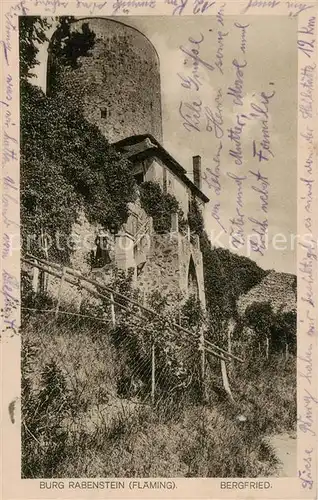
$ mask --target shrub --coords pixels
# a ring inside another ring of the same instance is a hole
[[[58,464],[66,459],[66,444],[67,434],[61,423],[69,413],[70,409],[69,393],[64,376],[55,361],[46,364],[40,375],[40,387],[36,390],[32,390],[30,379],[29,367],[30,359],[38,354],[34,344],[25,344],[22,357],[22,417],[22,477],[55,477]]]
[[[200,236],[201,236],[204,230],[204,220],[200,209],[197,200],[194,198],[192,198],[188,214],[188,222],[191,232],[192,232]]]
[[[45,233],[51,237],[53,245],[49,256],[62,262],[67,260],[71,251],[69,241],[73,225],[82,209],[90,222],[109,229],[120,226],[128,218],[128,203],[134,201],[136,194],[136,186],[129,162],[110,146],[97,127],[87,122],[78,110],[67,106],[62,97],[53,97],[45,96],[42,91],[24,81],[21,85],[21,213],[23,245],[24,250],[31,234],[37,236],[32,241],[33,248],[27,249],[38,256],[41,244],[41,234]],[[59,247],[65,249],[63,253],[57,248],[55,236],[59,232]]]
[[[179,219],[179,223],[183,228],[185,224],[184,215],[175,196],[163,192],[159,184],[151,181],[146,181],[140,185],[140,197],[141,205],[147,214],[153,218],[154,226],[155,231],[159,233],[162,232],[169,232],[171,228],[171,215],[177,212]]]

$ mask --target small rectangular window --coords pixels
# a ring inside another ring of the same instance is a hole
[[[167,193],[167,171],[165,167],[163,167],[163,189],[164,193]]]
[[[107,118],[108,115],[107,110],[108,112],[107,108],[101,108],[100,110],[101,118],[103,119]]]
[[[142,184],[144,181],[144,174],[142,173],[137,173],[139,174],[135,174],[135,179],[138,185]]]

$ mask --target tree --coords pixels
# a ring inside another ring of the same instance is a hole
[[[19,37],[20,59],[20,79],[27,79],[33,76],[32,69],[39,64],[37,57],[39,50],[39,45],[48,40],[45,32],[51,26],[45,18],[38,16],[21,16],[19,19]]]
[[[169,193],[164,193],[158,183],[150,181],[145,181],[140,186],[140,196],[141,206],[149,216],[153,218],[155,232],[166,232],[171,230],[171,215],[177,213],[179,218],[179,225],[184,226],[184,215],[178,201],[175,196]]]
[[[68,107],[63,99],[45,96],[42,91],[26,82],[21,85],[21,215],[24,232],[38,236],[42,228],[53,237],[58,230],[64,238],[69,237],[73,224],[80,209],[84,211],[87,218],[93,224],[101,224],[104,228],[118,227],[128,219],[128,203],[135,199],[135,183],[130,163],[111,147],[97,127],[87,122],[76,109]]]
[[[189,211],[188,216],[188,222],[191,232],[192,232],[200,236],[203,233],[204,229],[204,222],[202,214],[197,201],[194,196],[190,203]]]
[[[248,326],[254,329],[256,334],[256,341],[262,344],[265,337],[266,347],[266,357],[270,356],[269,355],[269,343],[271,338],[272,330],[273,326],[275,322],[275,315],[272,308],[270,302],[264,302],[258,303],[256,302],[247,307],[245,314],[245,320]]]
[[[49,94],[64,93],[64,89],[60,89],[56,84],[59,79],[60,74],[65,68],[76,69],[80,66],[79,57],[90,57],[90,50],[94,47],[96,34],[89,29],[88,22],[82,25],[82,31],[71,29],[72,25],[76,19],[72,16],[64,16],[59,19],[59,24],[52,37],[49,47],[47,83]],[[68,98],[70,104],[73,102],[73,95],[64,95],[64,98]],[[69,87],[68,92],[72,89]]]
[[[239,297],[261,281],[267,273],[259,267],[251,259],[233,254],[227,249],[213,247],[206,231],[202,231],[200,238],[200,246],[202,253],[203,261],[206,302],[213,334],[218,340],[223,341],[222,335],[227,331],[227,322],[232,318],[238,322],[238,317],[236,303]]]
[[[289,351],[295,353],[296,349],[297,341],[297,318],[296,311],[288,311],[282,312],[278,311],[276,315],[274,323],[272,328],[272,332],[271,339],[272,337],[273,348],[277,351],[282,351],[286,349],[286,345]]]

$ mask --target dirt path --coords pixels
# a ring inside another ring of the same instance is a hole
[[[269,442],[275,450],[277,457],[281,463],[278,468],[277,473],[274,475],[277,477],[296,477],[297,457],[297,442],[296,435],[292,434],[285,433],[272,436],[269,438]]]

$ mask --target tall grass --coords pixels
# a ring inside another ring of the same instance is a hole
[[[221,386],[220,368],[217,361],[210,362],[208,401],[205,405],[199,402],[160,400],[155,408],[137,398],[126,399],[118,396],[121,377],[127,361],[121,356],[113,343],[110,327],[92,320],[59,316],[57,320],[49,314],[24,319],[22,330],[22,373],[23,377],[22,412],[22,477],[254,477],[274,474],[277,463],[274,453],[263,437],[270,433],[294,429],[296,402],[295,398],[296,384],[295,359],[284,364],[280,359],[274,359],[269,363],[255,359],[243,366],[232,365],[230,376],[235,403],[229,401]],[[247,417],[243,423],[236,417],[242,413]]]

